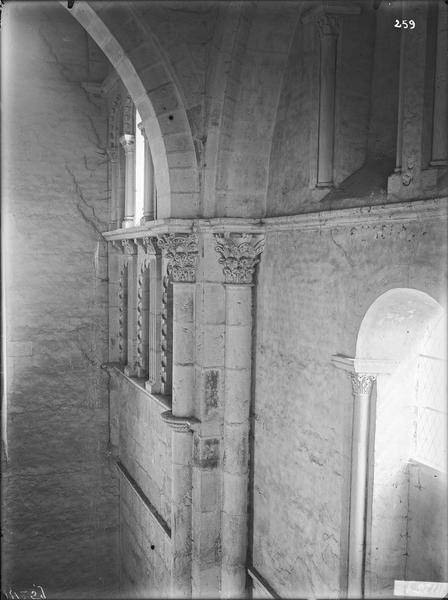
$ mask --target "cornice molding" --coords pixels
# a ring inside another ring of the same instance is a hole
[[[350,4],[334,1],[323,0],[321,3],[317,3],[311,8],[302,14],[301,22],[305,24],[315,21],[321,16],[330,15],[334,15],[339,16],[360,14],[362,11],[361,5],[355,1],[351,0]]]
[[[387,359],[370,359],[352,358],[342,355],[333,355],[331,358],[331,363],[337,368],[348,372],[354,374],[376,375],[392,373],[398,366],[399,362]]]
[[[103,233],[104,238],[109,241],[132,238],[138,238],[150,235],[155,237],[170,233],[176,234],[201,233],[217,234],[221,233],[248,234],[261,234],[272,231],[321,230],[352,225],[403,222],[441,220],[446,220],[448,215],[448,197],[433,199],[419,200],[386,204],[303,213],[291,215],[253,219],[245,218],[185,219],[175,218],[149,221],[142,225]]]

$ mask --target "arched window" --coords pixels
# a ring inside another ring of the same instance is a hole
[[[372,398],[370,451],[367,508],[365,570],[365,596],[392,596],[395,581],[447,581],[446,454],[447,435],[446,430],[447,407],[446,370],[446,329],[444,312],[441,306],[427,294],[414,289],[401,288],[390,290],[375,300],[363,318],[358,337],[355,362],[390,362],[389,374],[376,374],[376,394]]]

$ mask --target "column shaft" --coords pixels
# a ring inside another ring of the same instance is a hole
[[[120,139],[125,151],[125,205],[123,227],[131,227],[134,225],[135,207],[135,138],[133,135],[125,134]]]
[[[366,509],[368,466],[369,446],[369,403],[370,393],[373,377],[356,374],[352,376],[354,402],[353,423],[351,469],[349,540],[348,573],[349,571],[348,592],[348,598],[364,598],[365,537],[366,533]]]
[[[318,22],[321,36],[320,55],[320,74],[319,107],[317,187],[333,187],[334,140],[335,124],[335,105],[337,40],[338,30],[338,22],[335,16],[323,15]]]
[[[110,162],[109,161],[110,175],[110,191],[111,195],[110,216],[110,229],[112,230],[117,228],[120,226],[120,222],[118,218],[118,213],[119,181],[118,176],[119,172],[118,153],[118,148],[113,148],[108,151]]]
[[[135,376],[137,373],[136,369],[137,367],[137,256],[133,255],[128,257],[128,287],[127,326],[127,363],[125,371],[126,375],[131,376]]]
[[[160,377],[161,363],[161,261],[161,255],[151,257],[150,264],[150,286],[149,315],[149,363],[148,368],[149,378],[145,385],[146,389],[152,393],[161,393],[161,381]]]
[[[150,221],[155,219],[155,191],[154,168],[150,149],[146,140],[145,141],[145,158],[144,181],[144,202],[143,217],[144,221]]]
[[[191,534],[192,518],[191,496],[192,492],[192,432],[188,430],[178,430],[173,428],[172,435],[172,493],[171,516],[171,532],[172,554],[171,597],[178,598],[191,598],[191,554],[192,538]]]
[[[191,416],[194,411],[194,364],[195,358],[194,335],[194,302],[195,284],[190,282],[173,282],[173,364],[172,387],[172,408],[174,416]]]
[[[244,596],[246,585],[247,522],[248,455],[249,451],[249,416],[251,381],[252,289],[250,285],[227,284],[226,289],[225,381],[224,440],[222,529],[222,598],[240,598]]]
[[[438,8],[437,32],[436,67],[434,93],[433,130],[431,162],[431,166],[444,166],[448,165],[448,59],[448,9],[439,1]]]

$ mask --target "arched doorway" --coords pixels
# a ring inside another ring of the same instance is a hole
[[[355,362],[390,363],[389,373],[376,374],[376,394],[372,397],[367,505],[365,575],[365,597],[392,597],[395,581],[447,581],[446,455],[447,436],[446,431],[447,405],[446,372],[446,327],[444,309],[427,294],[416,289],[398,288],[387,291],[376,299],[366,313],[360,327],[357,341]]]

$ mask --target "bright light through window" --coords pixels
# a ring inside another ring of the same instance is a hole
[[[139,127],[142,121],[138,112],[136,109],[135,128],[135,166],[136,170],[135,177],[135,191],[136,195],[135,202],[135,222],[138,226],[143,215],[144,201],[144,163],[145,159],[144,155],[145,149],[145,141],[142,133]]]

